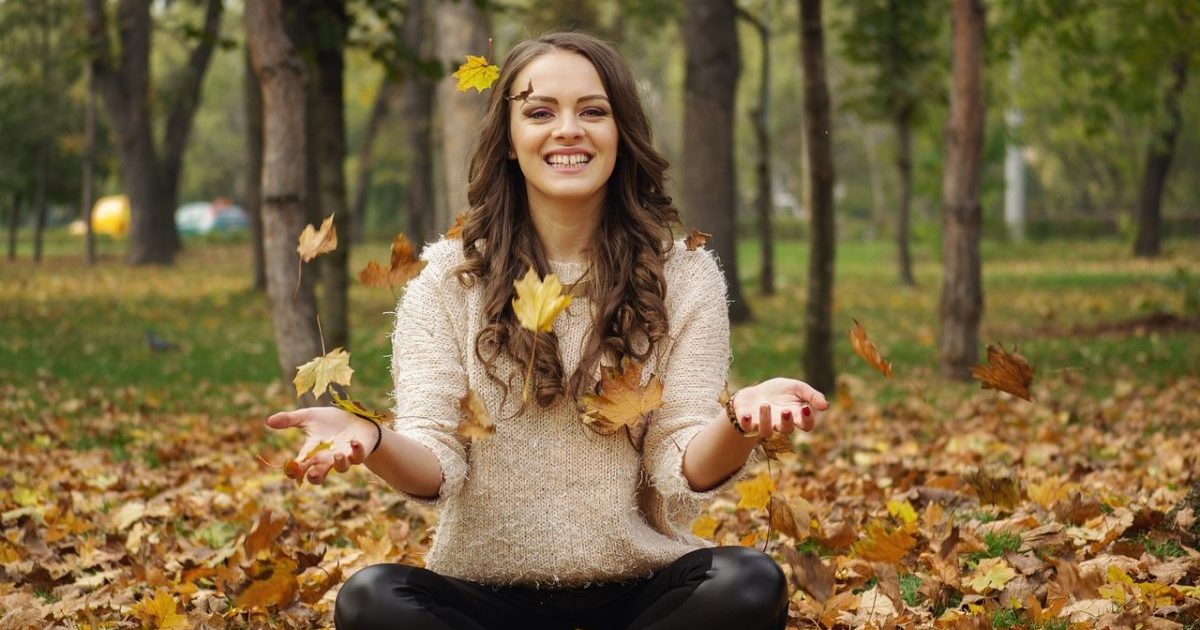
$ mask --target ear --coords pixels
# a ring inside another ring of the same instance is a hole
[[[508,152],[508,159],[512,160],[516,159],[516,155],[514,151],[510,149]]]

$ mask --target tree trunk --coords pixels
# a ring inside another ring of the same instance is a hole
[[[982,161],[984,110],[982,94],[982,62],[985,16],[983,0],[954,0],[952,13],[953,31],[953,55],[949,118],[946,130],[946,154],[943,187],[943,254],[944,276],[941,300],[940,363],[943,376],[959,379],[969,379],[969,368],[977,362],[978,331],[983,308],[980,249],[981,224],[980,185]]]
[[[261,199],[262,195],[263,145],[263,111],[261,86],[254,69],[248,46],[245,50],[244,85],[246,128],[247,172],[245,182],[244,198],[245,208],[250,217],[252,237],[253,275],[253,288],[257,293],[267,290],[263,241],[263,229]]]
[[[446,215],[435,218],[439,230],[447,230],[453,221],[453,216],[468,210],[467,193],[467,172],[473,138],[459,130],[473,128],[481,118],[485,100],[472,93],[459,92],[456,88],[457,80],[446,74],[438,84],[437,91],[442,167],[442,187],[445,204],[439,204],[438,209],[446,209]],[[438,56],[447,67],[456,67],[465,61],[465,54],[478,54],[487,49],[487,16],[475,2],[438,2],[436,10],[437,41]]]
[[[84,132],[85,144],[83,160],[83,168],[81,192],[81,210],[80,215],[85,224],[85,258],[87,265],[92,266],[96,261],[96,250],[95,235],[92,223],[92,210],[95,198],[94,189],[95,149],[95,86],[90,65],[84,69],[86,75],[85,84],[86,88]]]
[[[46,186],[48,154],[51,148],[52,135],[46,127],[44,118],[38,122],[42,128],[36,159],[35,208],[35,224],[33,238],[33,260],[35,264],[41,264],[43,253],[43,239],[47,213]],[[40,79],[45,86],[53,85],[53,79],[50,75],[50,32],[49,7],[43,5],[40,12],[39,37],[41,46]],[[49,110],[48,94],[43,91],[41,97],[41,104],[45,111]]]
[[[1138,230],[1133,254],[1138,257],[1158,257],[1161,249],[1161,201],[1181,125],[1180,96],[1186,86],[1187,56],[1179,56],[1172,64],[1172,80],[1164,95],[1164,107],[1167,117],[1166,121],[1150,144],[1143,174],[1138,206]]]
[[[12,199],[11,212],[9,217],[8,246],[7,257],[9,261],[14,261],[16,258],[17,234],[20,220],[21,196],[19,192],[13,192]]]
[[[256,73],[261,79],[263,100],[264,141],[262,205],[268,293],[282,379],[289,386],[297,366],[321,354],[321,344],[316,322],[316,307],[311,282],[302,282],[292,297],[300,262],[296,249],[298,237],[306,223],[306,164],[305,131],[307,70],[285,30],[281,0],[261,0],[245,5],[245,20],[247,37]]]
[[[334,229],[343,236],[349,233],[350,218],[347,211],[344,168],[345,154],[345,125],[343,87],[344,61],[343,57],[348,24],[344,0],[322,0],[306,11],[311,43],[315,48],[317,67],[315,127],[315,152],[320,206],[322,215],[334,214]],[[348,292],[350,239],[342,239],[337,249],[322,256],[320,263],[323,298],[320,304],[323,331],[329,347],[349,347],[349,321],[347,304]]]
[[[433,241],[437,237],[439,226],[435,225],[435,205],[433,181],[433,154],[432,127],[435,87],[435,81],[423,72],[415,61],[408,69],[404,86],[404,107],[409,158],[408,206],[406,214],[408,236],[413,243],[419,244]],[[423,58],[425,25],[425,0],[409,0],[405,26],[405,43],[417,59]]]
[[[1025,166],[1022,146],[1017,140],[1023,121],[1022,111],[1013,101],[1005,110],[1005,121],[1008,128],[1005,159],[1005,171],[1004,218],[1010,241],[1016,243],[1023,242],[1025,238],[1026,218]],[[1009,77],[1010,89],[1015,93],[1019,88],[1020,77],[1019,50],[1015,43],[1011,43],[1010,48],[1012,57],[1009,68]]]
[[[354,197],[350,211],[350,239],[356,243],[361,243],[363,238],[365,219],[369,199],[373,167],[373,161],[375,141],[389,112],[391,101],[395,94],[398,86],[394,79],[386,74],[381,80],[363,135],[356,167]],[[466,134],[453,134],[459,136]]]
[[[801,54],[804,73],[804,118],[805,142],[810,164],[810,206],[811,226],[805,325],[804,368],[807,382],[820,391],[833,392],[836,386],[833,356],[832,327],[832,309],[836,240],[833,199],[834,169],[832,154],[832,121],[830,101],[826,79],[821,0],[800,0],[801,24]]]
[[[897,237],[898,269],[901,285],[912,287],[916,284],[912,269],[910,249],[911,200],[912,182],[912,151],[911,134],[913,111],[911,104],[895,109],[893,122],[897,141],[896,165],[899,178],[899,191],[897,221]]]
[[[759,85],[759,102],[750,115],[758,149],[755,168],[756,180],[756,191],[755,202],[760,244],[760,292],[764,295],[775,294],[774,249],[772,218],[773,197],[771,171],[771,151],[769,125],[770,83],[770,1],[763,5],[763,16],[761,20],[739,7],[739,15],[754,26],[759,35],[761,55]]]
[[[738,271],[735,211],[738,203],[734,163],[734,134],[735,99],[741,64],[736,24],[736,9],[732,0],[694,0],[686,4],[682,30],[686,51],[684,134],[684,153],[687,157],[683,171],[682,190],[686,213],[692,226],[715,235],[713,245],[722,265],[728,289],[731,321],[737,323],[749,321],[751,313],[744,299]]]
[[[872,121],[864,122],[856,116],[851,115],[849,119],[852,132],[862,137],[868,182],[871,194],[871,215],[867,237],[872,239],[885,231],[886,216],[888,212],[884,183],[883,169],[880,164],[878,147],[879,143],[877,135],[878,131]]]

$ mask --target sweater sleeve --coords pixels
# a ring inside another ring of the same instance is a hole
[[[442,468],[442,483],[438,497],[432,500],[404,493],[408,499],[423,503],[440,503],[460,490],[467,475],[467,455],[465,442],[457,436],[458,404],[467,391],[467,381],[460,349],[460,341],[453,326],[461,316],[447,305],[447,298],[458,285],[456,279],[450,274],[456,241],[443,241],[427,247],[421,257],[429,262],[419,276],[410,281],[398,306],[392,340],[391,368],[394,381],[394,428],[396,432],[423,445],[435,455]]]
[[[682,472],[683,456],[690,442],[721,410],[719,399],[725,383],[731,358],[730,333],[724,276],[713,254],[702,250],[691,252],[677,250],[673,255],[681,257],[678,269],[668,277],[687,284],[668,306],[674,312],[670,321],[672,342],[665,362],[663,404],[649,423],[645,440],[644,465],[651,481],[662,498],[667,517],[677,525],[689,522],[701,508],[743,476],[756,460],[756,451],[752,452],[746,463],[718,486],[703,492],[693,490]]]

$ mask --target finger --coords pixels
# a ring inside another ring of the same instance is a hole
[[[792,390],[794,395],[801,400],[806,401],[818,410],[823,410],[828,408],[829,404],[823,394],[806,383],[802,381],[793,381],[793,386]]]
[[[771,413],[771,405],[768,403],[763,403],[759,406],[758,425],[758,429],[763,440],[769,439],[773,432]]]
[[[806,432],[811,431],[815,425],[815,416],[812,408],[808,405],[803,405],[801,408],[801,413],[800,428]]]
[[[791,408],[784,408],[780,413],[780,418],[778,428],[779,432],[785,435],[791,434],[795,430],[794,413]]]
[[[266,423],[269,428],[276,429],[284,429],[294,427],[299,425],[303,422],[304,416],[304,410],[279,412],[272,415],[267,419]]]
[[[311,483],[317,485],[321,485],[327,475],[332,463],[332,456],[328,456],[326,452],[321,452],[318,456],[313,458],[315,462],[308,470],[306,474],[306,479]]]
[[[361,464],[365,461],[366,455],[365,447],[358,440],[352,440],[350,443],[350,452],[348,460],[351,465],[356,465]]]
[[[348,460],[345,454],[339,452],[334,455],[334,469],[340,473],[344,473],[348,471],[350,467]]]

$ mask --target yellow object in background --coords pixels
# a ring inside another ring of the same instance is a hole
[[[92,216],[93,231],[98,234],[106,234],[117,237],[124,237],[128,231],[130,222],[130,209],[128,197],[124,195],[111,195],[100,198],[93,207]]]

